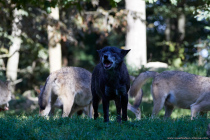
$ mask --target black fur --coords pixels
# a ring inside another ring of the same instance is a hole
[[[109,120],[109,102],[110,100],[114,100],[116,105],[117,115],[117,121],[121,123],[121,110],[122,112],[122,119],[123,121],[127,121],[127,113],[128,95],[127,93],[130,87],[130,83],[129,76],[126,65],[124,64],[123,60],[125,56],[130,50],[124,50],[114,47],[106,47],[100,50],[99,49],[100,62],[94,69],[92,74],[91,87],[93,98],[94,118],[95,120],[98,116],[98,106],[101,99],[102,99],[103,108],[104,116],[104,122],[108,122]],[[109,65],[112,64],[111,66]]]

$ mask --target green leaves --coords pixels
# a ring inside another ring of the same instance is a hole
[[[117,3],[118,3],[122,0],[109,0],[111,6],[113,7],[117,7]]]
[[[200,21],[204,19],[206,20],[210,20],[210,7],[205,7],[207,8],[200,7],[202,8],[195,10],[197,11],[193,13],[196,14],[196,13],[198,14],[194,17],[197,18],[198,21]]]
[[[177,5],[178,0],[170,0],[170,1],[173,5]]]

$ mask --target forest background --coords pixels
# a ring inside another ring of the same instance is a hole
[[[0,61],[0,79],[4,81],[8,80],[12,81],[12,90],[14,94],[13,100],[10,106],[14,109],[10,113],[15,113],[18,111],[37,109],[37,102],[29,99],[37,96],[35,89],[44,84],[47,77],[54,67],[69,66],[75,66],[82,67],[91,71],[99,61],[97,51],[105,46],[113,46],[121,48],[126,48],[126,37],[128,30],[128,22],[127,16],[129,10],[125,7],[130,3],[136,3],[138,0],[65,0],[61,1],[55,0],[44,1],[28,0],[0,0]],[[146,30],[142,32],[146,39],[146,46],[139,46],[143,48],[146,47],[146,57],[147,63],[159,61],[169,65],[168,69],[157,69],[157,71],[170,70],[183,70],[192,73],[204,76],[209,76],[209,69],[210,34],[210,1],[206,0],[147,0],[144,5],[139,8],[146,10],[145,20],[140,20],[144,23]],[[150,82],[144,87],[145,95],[144,110],[146,115],[151,114],[152,104],[152,99],[150,93]],[[136,76],[141,72],[149,69],[142,65],[141,69],[134,69],[128,66],[131,75]],[[138,12],[133,12],[133,19],[140,19]],[[52,16],[53,11],[57,13],[57,16]]]

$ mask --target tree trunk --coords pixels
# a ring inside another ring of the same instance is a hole
[[[170,18],[166,18],[166,26],[165,33],[166,41],[171,41],[171,35],[170,22]]]
[[[171,40],[171,29],[170,18],[168,18],[170,17],[166,18],[165,23],[166,23],[165,36],[165,40],[168,42],[172,41]],[[164,46],[163,44],[162,54],[165,54],[165,51],[166,53],[169,46],[166,44]],[[165,57],[168,57],[166,56],[165,55],[164,60],[167,59]]]
[[[185,28],[186,18],[184,13],[180,13],[182,14],[178,17],[178,27],[179,39],[179,43],[180,45],[183,41],[185,36]]]
[[[52,72],[58,70],[62,67],[62,63],[61,46],[60,42],[61,38],[61,35],[59,30],[59,26],[58,24],[53,26],[48,25],[47,29],[48,31],[48,40],[49,54],[49,58],[50,72]],[[51,18],[54,18],[55,20],[59,20],[59,8],[58,7],[50,9],[52,10],[51,15],[50,13]]]
[[[14,20],[13,18],[12,27],[12,44],[9,49],[9,56],[7,63],[7,68],[6,73],[7,79],[8,79],[14,82],[15,81],[17,80],[17,75],[19,60],[19,51],[21,44],[22,41],[20,37],[21,33],[20,25],[20,21],[22,18],[21,13],[20,15],[20,10],[14,9],[13,14]],[[15,87],[14,87],[10,90],[14,91]]]
[[[127,21],[127,26],[126,45],[126,49],[131,49],[126,58],[126,62],[133,68],[139,68],[147,63],[146,40],[146,24],[145,20],[146,18],[145,1],[143,0],[126,0],[126,9],[128,10]]]

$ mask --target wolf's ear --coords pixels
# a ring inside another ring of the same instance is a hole
[[[102,50],[97,50],[97,51],[99,54],[99,56],[101,56]]]
[[[39,97],[41,91],[39,90],[41,89],[35,89],[35,90],[37,93]]]
[[[125,57],[127,54],[131,49],[127,50],[121,50],[121,53],[122,57]]]

